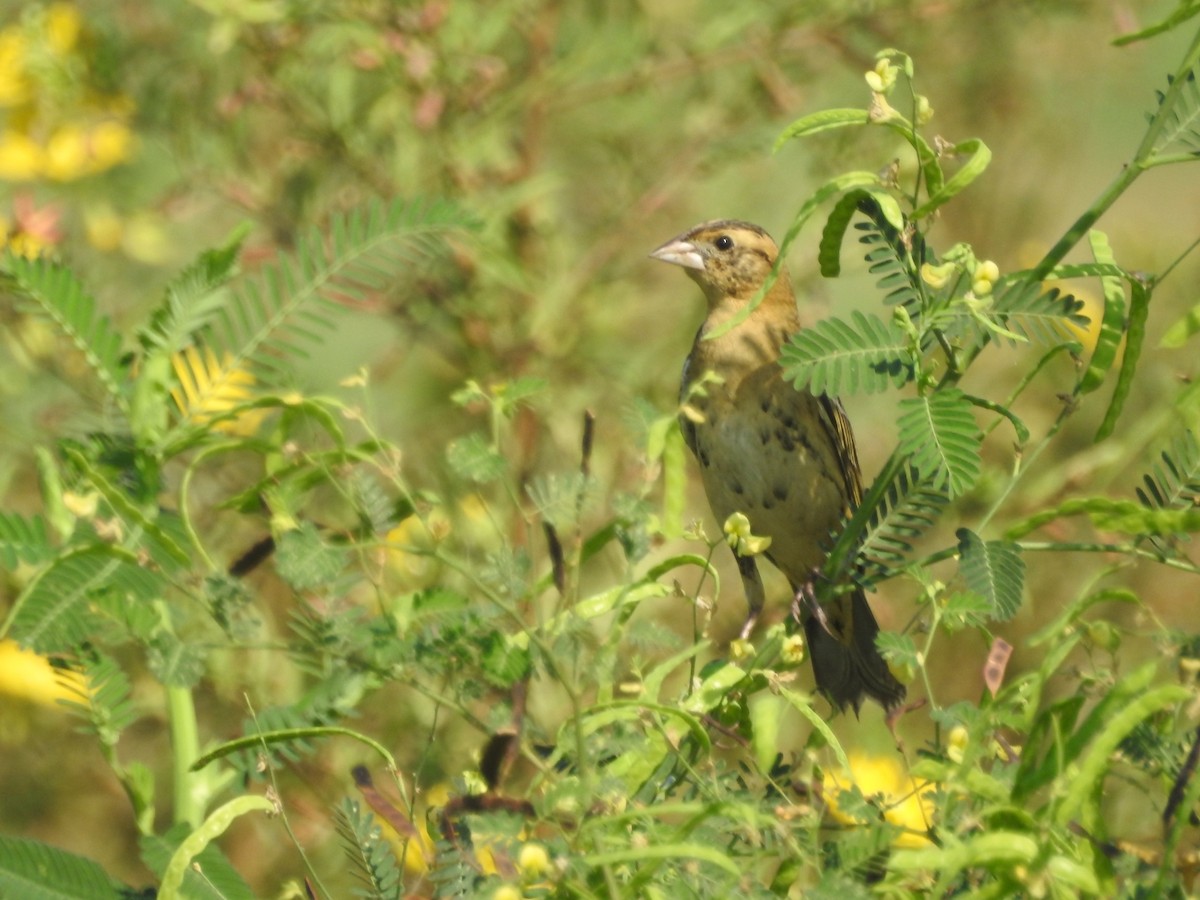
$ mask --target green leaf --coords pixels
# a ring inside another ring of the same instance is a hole
[[[890,386],[900,386],[912,379],[913,367],[907,339],[894,324],[856,310],[851,313],[851,319],[828,318],[798,332],[782,350],[780,360],[785,377],[799,389],[807,388],[815,394],[837,395],[882,392]]]
[[[332,327],[331,316],[349,303],[360,303],[390,286],[397,274],[416,257],[430,254],[444,234],[474,226],[474,220],[449,202],[395,201],[389,203],[373,202],[358,210],[334,218],[325,230],[312,229],[298,237],[294,252],[234,287],[230,302],[218,309],[208,343],[231,369],[253,369],[268,381],[288,370],[288,358],[305,356],[304,347],[318,344]]]
[[[881,217],[898,233],[903,232],[905,228],[904,216],[897,201],[891,193],[881,189],[867,188],[848,192],[839,199],[827,220],[821,236],[818,253],[821,274],[828,278],[836,277],[841,273],[840,255],[845,233],[854,214],[862,210],[864,204],[873,204]]]
[[[924,396],[902,400],[900,404],[899,431],[899,446],[902,453],[910,458],[912,464],[936,488],[946,487],[951,497],[959,496],[974,485],[980,474],[982,435],[974,417],[973,406],[964,393],[955,387]]]
[[[224,289],[233,273],[243,241],[250,231],[245,225],[236,230],[223,246],[204,251],[167,284],[163,299],[137,334],[143,346],[169,356],[192,344],[196,335],[212,323],[222,305],[228,301],[228,292]]]
[[[912,466],[904,466],[888,484],[871,510],[869,518],[863,530],[857,556],[855,580],[866,587],[872,586],[895,569],[901,567],[912,550],[912,543],[933,525],[948,501],[945,491],[937,489]],[[827,573],[836,579],[840,573]]]
[[[1187,509],[1200,507],[1200,445],[1193,430],[1185,430],[1172,441],[1170,448],[1161,452],[1161,466],[1157,464],[1142,479],[1143,487],[1139,487],[1136,492],[1143,505],[1155,509]]]
[[[1083,304],[1081,300],[1056,288],[1043,292],[1040,282],[1028,281],[1022,273],[1003,280],[994,297],[990,310],[983,310],[984,315],[990,313],[1004,328],[1009,329],[1029,340],[1045,344],[1051,344],[1074,340],[1077,336],[1070,327],[1085,328],[1089,322],[1088,318],[1080,313]]]
[[[1119,376],[1104,419],[1093,440],[1098,443],[1111,435],[1130,392],[1137,365],[1144,345],[1151,293],[1149,286],[1135,279],[1129,282],[1131,292],[1129,318],[1126,334],[1126,344]]]
[[[19,563],[35,564],[43,562],[53,554],[53,548],[50,543],[45,520],[37,515],[27,518],[17,514],[0,512],[0,564],[10,570],[15,570]]]
[[[751,726],[751,743],[757,765],[760,771],[764,773],[770,772],[780,747],[780,731],[782,714],[786,707],[786,700],[764,690],[751,696],[747,701],[749,719]]]
[[[534,476],[526,490],[540,517],[556,527],[564,527],[575,522],[581,509],[585,506],[589,494],[594,487],[593,483],[579,471],[563,473],[551,473]]]
[[[132,699],[132,688],[128,677],[112,658],[93,652],[72,665],[72,669],[82,676],[86,685],[86,690],[75,679],[63,679],[59,681],[75,695],[74,699],[63,700],[62,704],[71,714],[83,719],[104,747],[116,746],[122,732],[136,721],[138,713]]]
[[[704,863],[712,865],[735,877],[742,876],[742,869],[725,853],[713,846],[697,843],[664,843],[637,846],[632,848],[580,856],[579,863],[590,867],[619,866],[655,860],[691,867]]]
[[[911,232],[893,227],[883,212],[873,201],[863,201],[859,208],[868,221],[856,223],[855,227],[860,233],[859,242],[867,248],[864,258],[886,305],[905,307],[913,319],[918,319],[926,305],[923,298],[925,287],[919,276],[919,264],[932,259],[920,232]]]
[[[1126,320],[1126,307],[1124,290],[1121,277],[1112,275],[1101,275],[1100,280],[1104,301],[1104,311],[1097,340],[1086,369],[1080,381],[1079,391],[1082,395],[1096,390],[1106,379],[1115,359],[1117,350],[1125,334]],[[1116,266],[1106,235],[1093,229],[1088,235],[1094,258],[1098,264]],[[1132,282],[1131,275],[1124,278]]]
[[[2,268],[12,278],[17,295],[32,302],[39,311],[53,320],[82,353],[110,397],[122,411],[128,412],[128,398],[125,392],[127,381],[126,366],[122,359],[122,344],[120,332],[108,317],[97,313],[95,299],[85,292],[83,285],[67,267],[43,257],[30,259],[6,249]]]
[[[126,535],[139,538],[138,543],[144,545],[156,563],[168,569],[186,566],[191,561],[189,556],[172,535],[163,529],[157,519],[160,510],[155,506],[148,510],[137,505],[130,498],[127,492],[116,485],[80,451],[72,447],[64,447],[64,454],[86,479],[104,498],[115,515],[120,518]]]
[[[1117,37],[1113,41],[1113,46],[1123,46],[1168,32],[1176,28],[1184,22],[1200,14],[1200,5],[1188,0],[1180,0],[1176,8],[1164,19],[1140,30]]]
[[[18,597],[3,631],[26,647],[43,654],[70,651],[92,635],[100,624],[97,615],[89,602],[100,592],[114,595],[129,604],[144,603],[159,596],[163,587],[161,576],[139,565],[133,555],[118,548],[102,545],[70,552],[56,559],[39,572]]]
[[[952,146],[947,152],[951,154],[969,154],[968,160],[960,166],[956,172],[940,186],[930,186],[930,194],[926,202],[913,211],[912,218],[919,219],[927,216],[961,192],[984,172],[991,160],[991,151],[980,139],[974,138]]]
[[[960,570],[969,589],[987,601],[993,618],[1000,621],[1011,619],[1019,609],[1023,596],[1025,566],[1018,545],[1008,541],[984,541],[968,529],[962,528],[956,532],[960,561]]]
[[[189,867],[184,877],[182,893],[190,900],[239,900],[251,898],[255,895],[218,847],[210,845],[195,857],[193,865]],[[153,873],[161,878],[170,862],[172,856],[190,832],[190,827],[182,823],[174,826],[163,835],[144,835],[138,840],[142,859]]]
[[[919,849],[898,849],[889,860],[889,869],[899,872],[932,871],[940,873],[943,882],[966,869],[983,868],[998,873],[1011,864],[1027,865],[1033,863],[1040,851],[1038,842],[1027,833],[1001,830],[993,830],[976,834],[964,841],[951,837],[944,846]]]
[[[532,670],[532,660],[528,649],[513,642],[508,636],[498,632],[489,632],[480,644],[480,663],[484,676],[498,687],[507,689],[528,676]]]
[[[900,667],[910,667],[915,671],[920,665],[920,654],[912,637],[906,634],[886,631],[880,631],[876,636],[876,645],[888,662]]]
[[[164,685],[177,687],[190,688],[196,685],[204,675],[208,649],[202,644],[185,642],[169,632],[160,631],[151,641],[147,649],[147,664],[157,680]]]
[[[275,557],[277,573],[294,589],[300,592],[332,583],[346,566],[348,557],[345,549],[333,546],[323,541],[315,525],[306,521],[300,528],[283,533],[277,541]]]
[[[182,891],[185,876],[190,869],[193,861],[240,816],[257,811],[275,814],[277,810],[272,802],[262,797],[249,795],[235,798],[216,810],[194,831],[182,841],[165,868],[157,896],[159,900],[182,900],[189,896]]]
[[[309,748],[306,743],[314,738],[347,737],[365,745],[379,755],[392,770],[397,764],[391,753],[374,739],[350,729],[334,726],[316,726],[257,732],[222,744],[206,753],[190,765],[189,771],[195,772],[226,756],[248,750],[254,751],[282,744],[286,755],[288,745],[298,745],[306,752]],[[260,713],[259,720],[264,718]]]
[[[825,110],[802,117],[787,126],[775,141],[773,152],[778,152],[785,143],[796,138],[806,136],[833,129],[854,126],[864,126],[870,124],[869,112],[865,109],[840,108]]]
[[[1139,537],[1154,535],[1175,535],[1200,531],[1200,509],[1190,507],[1181,509],[1149,508],[1133,501],[1099,497],[1071,499],[1053,508],[1044,510],[1009,528],[1005,535],[1007,540],[1016,540],[1057,519],[1081,515],[1086,515],[1097,529],[1117,532]]]
[[[1118,708],[1114,708],[1111,715],[1103,724],[1103,729],[1097,736],[1081,759],[1078,772],[1066,785],[1066,793],[1056,810],[1055,819],[1058,824],[1065,825],[1078,817],[1089,797],[1097,797],[1097,787],[1114,763],[1113,756],[1120,744],[1140,722],[1152,715],[1188,700],[1192,695],[1191,690],[1179,685],[1163,685],[1136,696]],[[1113,691],[1120,690],[1119,684]]]
[[[488,441],[482,434],[473,433],[450,443],[447,449],[446,460],[455,474],[467,480],[482,484],[491,483],[503,476],[507,469],[507,464],[504,458]]]
[[[1148,690],[1156,672],[1157,665],[1153,661],[1139,667],[1112,686],[1090,710],[1081,723],[1078,716],[1084,707],[1084,698],[1078,696],[1061,701],[1038,713],[1026,744],[1014,784],[1013,799],[1020,803],[1033,793],[1069,771],[1077,769],[1080,758],[1104,731],[1117,712]]]
[[[973,395],[966,395],[972,404],[979,408],[986,409],[997,414],[1011,424],[1016,434],[1018,446],[1022,446],[1030,440],[1030,431],[1021,419],[1009,408],[989,399]]]
[[[98,863],[31,839],[0,835],[0,897],[20,898],[24,900],[121,900],[130,896],[130,890],[110,877]]]
[[[1168,91],[1156,91],[1159,108],[1155,115],[1156,119],[1165,115],[1166,121],[1154,147],[1152,158],[1171,151],[1200,156],[1200,90],[1198,86],[1196,69],[1192,68],[1180,78],[1168,74]]]
[[[1200,303],[1191,308],[1168,328],[1161,338],[1159,346],[1165,349],[1179,349],[1189,340],[1198,333],[1200,333]]]
[[[350,798],[343,798],[342,803],[335,811],[335,824],[347,859],[355,876],[365,887],[365,896],[392,900],[401,896],[402,877],[395,855],[372,814],[368,811],[361,811],[358,802]]]

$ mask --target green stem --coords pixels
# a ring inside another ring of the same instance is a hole
[[[167,712],[171,738],[174,810],[174,823],[187,822],[194,830],[204,819],[205,805],[201,780],[205,776],[190,771],[191,764],[200,756],[197,722],[193,697],[189,688],[168,685],[166,689],[167,699]]]
[[[1150,124],[1131,161],[1088,209],[1076,221],[1046,255],[1033,272],[1033,279],[1044,280],[1096,222],[1144,171],[1154,166],[1183,161],[1194,157],[1175,155],[1155,157],[1154,148],[1188,80],[1187,76],[1200,56],[1200,30],[1192,42],[1151,120]]]

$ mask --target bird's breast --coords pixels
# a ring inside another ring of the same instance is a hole
[[[702,421],[691,422],[693,449],[699,463],[708,500],[719,523],[736,511],[748,516],[753,534],[772,537],[768,556],[796,585],[807,579],[824,558],[830,534],[837,525],[847,505],[845,482],[836,446],[822,422],[817,398],[796,390],[782,379],[777,363],[760,366],[732,386],[728,381],[693,404]]]

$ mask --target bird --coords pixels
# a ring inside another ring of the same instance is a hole
[[[864,699],[870,697],[890,712],[899,706],[906,693],[875,645],[879,627],[861,588],[846,592],[819,606],[812,597],[812,582],[825,558],[830,536],[845,515],[861,502],[862,478],[851,425],[842,404],[835,398],[793,387],[784,377],[779,360],[782,348],[801,327],[797,304],[786,268],[780,265],[775,280],[747,314],[777,263],[780,248],[764,229],[747,221],[724,219],[704,222],[669,240],[650,253],[651,258],[682,267],[704,294],[708,309],[683,368],[679,419],[684,439],[699,465],[708,502],[719,523],[739,512],[748,518],[752,534],[771,539],[762,554],[788,578],[804,629],[818,690],[840,711],[850,704],[857,715]],[[739,554],[735,555],[749,610],[742,636],[748,638],[765,604],[765,594],[756,554]],[[746,318],[729,328],[738,315]]]

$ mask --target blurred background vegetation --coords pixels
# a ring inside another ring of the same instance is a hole
[[[964,240],[1008,271],[1035,261],[1126,161],[1185,34],[1117,50],[1113,36],[1161,17],[1173,3],[1078,0],[819,0],[807,3],[606,0],[589,4],[536,0],[317,3],[306,0],[10,3],[0,30],[0,220],[14,249],[57,254],[83,275],[118,325],[137,323],[178,268],[246,222],[253,227],[241,263],[249,271],[291,247],[298,232],[371,198],[444,197],[456,200],[481,221],[478,233],[453,240],[452,252],[396,273],[394,288],[348,311],[317,356],[298,367],[298,388],[359,397],[341,381],[362,369],[369,371],[372,426],[402,447],[405,477],[433,491],[470,528],[470,491],[448,475],[445,446],[486,423],[478,404],[450,402],[469,379],[490,387],[533,376],[548,384],[515,421],[510,462],[521,477],[575,466],[584,410],[598,417],[593,470],[610,489],[637,495],[655,474],[643,460],[646,420],[674,411],[681,362],[700,317],[700,295],[674,271],[646,260],[647,251],[700,219],[749,218],[781,236],[799,205],[825,177],[848,168],[875,169],[901,152],[882,132],[875,148],[834,135],[769,150],[782,127],[807,111],[866,103],[863,75],[882,47],[899,47],[916,59],[918,85],[935,107],[934,130],[953,140],[980,136],[995,153],[990,172],[946,212],[930,239],[942,247]],[[147,879],[129,848],[135,834],[125,801],[89,741],[76,741],[61,713],[13,687],[0,701],[0,831],[34,836],[86,854],[135,884]],[[29,514],[40,505],[32,448],[92,428],[98,411],[70,387],[75,362],[46,324],[5,308],[0,348],[0,491],[3,508]],[[1076,484],[1126,497],[1177,412],[1165,401],[1196,367],[1189,351],[1150,350],[1116,442],[1090,447],[1102,405],[1083,409],[1051,451],[1057,460],[1017,498],[1031,507]],[[1161,270],[1200,230],[1196,187],[1170,169],[1150,174],[1100,225],[1127,268]],[[814,230],[795,243],[789,266],[807,318],[880,302],[860,263],[836,283],[817,276]],[[328,837],[328,809],[347,789],[346,758],[303,763],[290,799],[303,841]],[[1089,572],[1040,571],[1032,560],[1030,600],[1009,637],[1018,644]],[[1155,295],[1147,347],[1196,299],[1197,262],[1190,258]],[[402,746],[411,711],[395,691],[363,706],[370,731],[410,762],[422,749]],[[967,635],[961,659],[948,652],[932,664],[948,674],[945,700],[979,696],[984,645]],[[1194,587],[1147,566],[1142,592],[1167,622],[1189,622]],[[894,443],[871,424],[892,421],[889,410],[857,397],[850,408],[868,478]],[[212,734],[242,717],[245,672],[199,699]],[[251,882],[295,870],[295,860],[244,841],[253,858],[225,848]],[[130,756],[167,758],[162,723],[143,719],[131,736]],[[249,522],[231,520],[227,546],[210,548],[230,563],[260,536]],[[1053,372],[1024,417],[1036,429],[1058,413]],[[729,559],[720,560],[728,575],[722,614],[732,626],[743,614]],[[429,776],[455,772],[475,748],[463,745]],[[707,511],[696,485],[687,508],[698,518]],[[907,613],[882,611],[885,627],[901,627]],[[258,663],[264,682],[276,677],[266,654]],[[903,609],[903,584],[883,591]],[[987,377],[1018,376],[998,362]]]

